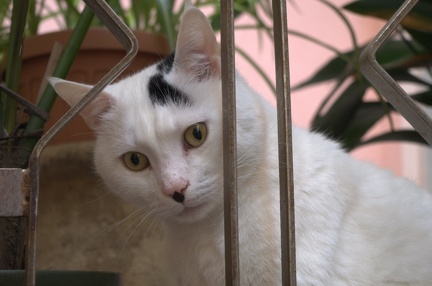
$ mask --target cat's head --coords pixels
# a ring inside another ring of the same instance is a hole
[[[149,67],[136,74],[109,86],[90,103],[81,113],[87,124],[96,131],[95,161],[96,169],[110,189],[120,196],[154,213],[183,222],[189,222],[203,219],[222,204],[222,163],[221,152],[222,132],[221,121],[220,49],[211,27],[203,14],[194,6],[186,6],[181,22],[175,54],[159,63]],[[58,79],[49,79],[58,94],[73,107],[92,87]]]

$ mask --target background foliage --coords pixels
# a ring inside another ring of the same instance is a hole
[[[340,51],[316,39],[294,32],[295,35],[308,39],[322,46],[335,52],[336,56],[325,64],[310,78],[293,88],[298,89],[330,81],[336,82],[335,86],[329,93],[315,114],[310,129],[324,133],[333,138],[342,142],[348,151],[363,145],[382,141],[397,140],[425,143],[421,136],[415,131],[411,129],[397,129],[393,123],[393,115],[399,113],[376,92],[375,100],[366,99],[366,91],[375,90],[359,71],[358,56],[365,47],[358,45],[353,27],[346,17],[346,11],[362,15],[366,17],[373,17],[388,20],[402,4],[404,0],[358,0],[350,3],[339,9],[333,6],[330,2],[322,1],[332,8],[344,21],[351,34],[353,48],[348,51]],[[377,60],[390,75],[400,84],[416,84],[416,91],[409,94],[420,105],[432,106],[432,86],[431,82],[432,74],[432,0],[420,0],[403,22],[392,38],[377,52]],[[390,128],[387,132],[371,138],[365,136],[374,125],[383,118],[388,119]]]

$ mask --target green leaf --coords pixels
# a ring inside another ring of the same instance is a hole
[[[342,136],[343,140],[343,144],[345,148],[349,151],[353,149],[359,145],[362,137],[382,118],[389,113],[390,109],[394,109],[391,106],[384,102],[363,102],[358,108]]]
[[[2,0],[4,1],[0,1],[0,19],[1,23],[4,23],[4,20],[9,17],[8,16],[11,10],[11,6],[12,0]]]
[[[392,70],[387,70],[387,72],[395,81],[400,82],[407,82],[416,83],[427,86],[432,87],[432,85],[426,81],[419,78],[410,73],[409,70],[405,69],[390,69]]]
[[[5,58],[7,43],[9,42],[10,30],[9,24],[6,23],[10,22],[11,13],[12,1],[12,0],[3,0],[5,1],[0,1],[0,21],[2,24],[2,26],[0,26],[0,66],[4,66],[3,62]],[[2,128],[1,125],[2,126],[1,122],[3,118],[2,114],[3,110],[3,108],[1,105],[1,100],[0,98],[0,128]],[[0,136],[2,132],[2,130],[1,129],[0,132]]]
[[[131,11],[131,15],[129,15],[129,17],[134,19],[130,21],[131,25],[131,28],[138,29],[149,29],[151,25],[150,23],[151,15],[152,10],[157,9],[156,5],[155,0],[150,0],[152,1],[146,0],[147,1],[137,0],[132,0],[131,3],[132,7]]]
[[[313,120],[315,120],[320,117],[320,115],[327,106],[330,101],[332,98],[337,96],[338,94],[337,92],[341,87],[349,78],[353,71],[353,69],[347,69],[347,70],[343,72],[336,78],[336,82],[334,86],[323,100],[315,113],[316,114]]]
[[[356,112],[360,105],[363,97],[369,85],[365,82],[361,80],[358,80],[351,83],[342,93],[324,115],[318,116],[313,120],[311,128],[315,131],[321,132],[334,139],[340,139],[345,132],[350,123],[354,117]]]
[[[427,105],[432,106],[432,91],[430,88],[429,90],[421,92],[411,95],[412,99],[419,102],[420,103]]]
[[[8,51],[5,83],[7,87],[16,92],[18,91],[21,68],[21,55],[24,31],[25,31],[26,19],[29,6],[29,1],[21,0],[15,0],[13,4],[11,24],[10,39],[8,47]],[[11,134],[15,128],[16,120],[16,102],[6,96],[2,96],[2,101],[4,110],[0,114],[0,116],[3,116],[1,123],[3,123],[9,135]]]
[[[409,48],[405,42],[398,40],[389,40],[386,45],[385,45],[378,50],[376,55],[378,63],[383,66],[384,69],[394,69],[402,66],[407,68],[412,63],[413,65],[418,62],[427,64],[422,57],[427,54],[426,50],[417,44],[413,43],[413,46],[419,54],[416,54]],[[306,87],[312,85],[335,79],[347,68],[348,64],[346,61],[338,56],[336,56],[321,67],[313,76],[292,88],[294,90]],[[343,53],[344,57],[349,58],[354,57],[355,53],[353,50]],[[358,74],[353,70],[353,76]],[[361,47],[362,50],[365,47]]]
[[[40,19],[41,21],[41,16],[37,14],[36,9],[36,1],[30,1],[29,6],[27,17],[27,28],[30,35],[33,35],[37,34],[37,30],[39,25]],[[45,1],[40,1],[40,5],[43,7],[45,3]]]
[[[127,26],[130,26],[129,20],[126,16],[123,9],[122,8],[119,0],[106,0],[109,5],[118,16],[124,21]]]
[[[411,29],[406,29],[407,32],[411,35],[413,39],[421,45],[430,53],[432,53],[432,40],[431,42],[432,36],[432,32],[430,31],[423,31]],[[432,17],[431,15],[431,20],[429,21],[432,21]]]
[[[175,50],[176,40],[176,35],[174,31],[173,23],[171,21],[171,17],[172,13],[171,4],[169,0],[157,0],[158,10],[158,16],[161,20],[162,30],[166,36],[167,38],[170,49],[173,51]]]
[[[293,87],[293,91],[294,90],[306,87],[312,85],[335,79],[347,68],[348,64],[347,62],[343,60],[339,57],[335,57],[322,66],[314,75],[308,79]]]
[[[236,0],[238,1],[234,1],[234,19],[238,18],[241,15],[247,12],[249,12],[249,14],[253,14],[250,9],[256,5],[251,3],[250,4],[248,0]],[[215,6],[216,10],[217,9],[209,18],[211,25],[214,31],[219,31],[221,26],[220,23],[220,13],[221,13],[219,4]],[[253,15],[256,17],[252,17],[256,19],[257,19],[257,15]],[[215,3],[210,3],[214,6]]]
[[[364,15],[381,18],[387,20],[401,7],[405,0],[389,0],[385,1],[369,0],[359,0],[346,5],[343,8],[352,12]],[[431,19],[432,11],[432,5],[431,1],[419,1],[405,18],[401,22],[402,26],[413,29],[432,32],[432,23]]]
[[[360,145],[362,146],[368,144],[381,142],[396,141],[404,141],[423,144],[428,145],[427,143],[419,133],[413,130],[397,130],[399,131],[394,131],[382,134],[374,137],[362,142]]]
[[[428,53],[421,45],[411,42],[409,47],[406,42],[399,40],[390,40],[378,50],[376,54],[376,58],[378,63],[385,69],[389,69],[408,65],[408,63],[412,62],[414,58]],[[416,52],[415,54],[414,49]]]

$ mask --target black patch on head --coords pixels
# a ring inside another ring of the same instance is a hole
[[[157,69],[160,73],[164,73],[166,74],[170,72],[172,68],[174,63],[175,53],[172,53],[171,55],[166,58],[157,65]]]
[[[156,74],[151,77],[148,84],[148,88],[150,99],[153,105],[157,104],[160,105],[165,105],[170,102],[171,102],[178,106],[185,105],[189,105],[190,101],[188,97],[183,93],[168,83],[164,78],[162,74]]]

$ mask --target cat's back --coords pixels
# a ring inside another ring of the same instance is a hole
[[[326,271],[322,275],[323,280],[331,281],[333,285],[430,285],[432,278],[432,200],[431,193],[418,187],[411,181],[396,177],[390,172],[376,167],[368,163],[355,160],[343,151],[337,143],[328,140],[321,135],[294,128],[293,132],[294,142],[294,168],[296,193],[297,241],[299,271],[313,271],[314,264],[310,262],[310,257],[318,258],[321,263],[327,263]]]
[[[357,172],[355,177],[357,185],[354,189],[356,193],[354,199],[347,206],[344,217],[343,229],[340,235],[341,242],[340,254],[336,260],[337,264],[338,276],[349,277],[360,284],[370,282],[397,285],[405,283],[407,285],[430,285],[432,278],[432,216],[432,195],[428,191],[421,189],[410,181],[393,176],[389,171],[382,170],[371,165],[352,161],[353,172]]]

